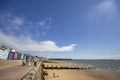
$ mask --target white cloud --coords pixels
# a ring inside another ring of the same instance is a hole
[[[92,25],[96,26],[96,27],[101,25],[101,29],[103,26],[107,28],[108,27],[112,27],[113,25],[116,26],[113,24],[117,24],[115,23],[119,24],[119,19],[120,15],[119,17],[119,12],[116,2],[113,0],[102,0],[101,2],[97,4],[90,7],[89,8],[88,10],[87,8],[88,12],[87,12],[85,17],[87,17],[88,23],[89,25],[90,23],[89,27],[90,25],[94,26]]]
[[[38,22],[37,24],[41,25],[39,26],[42,27],[44,29],[48,30],[52,27],[49,25],[51,25],[53,21],[54,20],[50,17],[46,19]]]
[[[116,15],[117,11],[117,9],[116,4],[114,0],[106,0],[101,3],[97,5],[96,10],[98,13],[99,14],[108,16],[112,16]]]
[[[19,25],[17,26],[23,25],[23,20],[19,17],[15,17],[13,21],[14,24]]]
[[[48,33],[47,32],[50,30],[52,23],[52,18],[49,18],[49,17],[45,19],[44,18],[41,22],[40,20],[36,21],[33,22],[27,19],[27,17],[24,17],[20,15],[15,14],[13,9],[12,11],[7,10],[9,11],[4,11],[0,10],[0,22],[1,30],[7,34],[15,35],[16,36],[20,36],[24,35],[34,37],[42,36],[44,32],[44,35]],[[34,32],[34,34],[32,33],[30,32]]]
[[[42,26],[44,26],[46,22],[45,20],[41,21],[37,23],[40,24]]]
[[[7,31],[9,27],[9,32],[11,30],[15,30],[19,29],[19,27],[23,25],[23,21],[22,17],[16,16],[11,12],[7,11],[0,11],[0,23],[1,27],[5,28],[3,29]]]
[[[41,36],[47,34],[48,31],[51,27],[53,19],[50,17],[45,19],[41,21],[40,20],[33,22],[24,17],[19,16],[14,13],[14,9],[13,11],[0,11],[0,27],[1,25],[0,34],[0,45],[7,45],[20,51],[32,51],[44,53],[45,52],[59,52],[70,51],[74,50],[74,49],[76,45],[77,44],[73,44],[66,46],[60,47],[53,41],[48,40],[46,41],[39,41],[41,42],[35,41],[35,38],[39,39],[38,38]]]
[[[51,23],[53,20],[50,16],[48,19]]]
[[[70,51],[74,50],[74,49],[76,45],[77,44],[72,44],[68,46],[59,47],[55,42],[48,40],[49,41],[44,41],[38,42],[31,39],[30,37],[26,38],[24,36],[20,37],[17,37],[17,38],[13,36],[7,35],[2,32],[0,32],[0,44],[5,44],[12,47],[13,48],[14,48],[21,51],[31,51],[46,52],[59,52]]]

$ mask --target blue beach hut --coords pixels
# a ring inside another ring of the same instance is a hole
[[[8,60],[12,60],[13,58],[14,52],[10,52],[8,56]]]

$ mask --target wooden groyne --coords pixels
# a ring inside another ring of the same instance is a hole
[[[89,69],[93,69],[90,67],[66,67],[62,66],[60,67],[44,67],[44,69],[82,69],[80,70]]]
[[[46,69],[78,69],[82,70],[89,69],[93,69],[93,67],[91,66],[76,66],[78,65],[74,66],[76,65],[71,65],[64,63],[59,62],[55,61],[57,62],[53,61],[45,61],[47,62],[43,62],[43,68]]]

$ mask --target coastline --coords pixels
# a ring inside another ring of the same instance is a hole
[[[117,76],[112,75],[112,72],[110,75],[105,73],[104,74],[100,71],[96,71],[95,69],[84,69],[86,70],[78,69],[80,70],[76,69],[45,69],[43,70],[49,74],[47,75],[45,75],[45,80],[120,80],[120,77],[115,77]],[[63,66],[70,67],[70,65],[66,63],[64,63],[60,61],[53,61],[49,63],[45,62],[44,61],[44,65],[47,67],[48,66],[53,66],[53,67],[57,66],[58,67]]]

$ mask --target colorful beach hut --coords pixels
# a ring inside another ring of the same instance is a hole
[[[8,48],[6,49],[3,51],[4,50],[0,50],[0,59],[7,59],[8,57],[8,55],[10,50]]]
[[[18,53],[18,57],[17,58],[18,60],[22,60],[24,56],[24,54],[20,53]]]
[[[8,56],[8,60],[12,60],[13,58],[14,52],[10,52]]]
[[[17,59],[20,60],[21,60],[21,58],[22,54],[18,53],[18,55]]]
[[[14,52],[13,59],[17,59],[18,56],[18,52]]]

